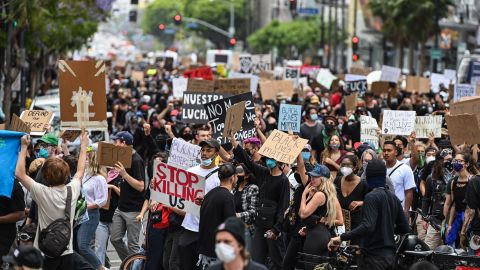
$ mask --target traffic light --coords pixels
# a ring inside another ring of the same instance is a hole
[[[159,29],[161,31],[165,30],[165,26],[162,22],[161,25],[160,23],[158,27]]]
[[[297,0],[289,0],[289,7],[291,11],[296,11],[297,7]]]
[[[175,25],[180,25],[182,21],[182,16],[180,14],[176,14],[174,17],[174,21]]]
[[[129,22],[136,22],[137,20],[137,11],[135,10],[131,10],[129,13]]]
[[[229,43],[232,47],[233,46],[236,44],[236,40],[233,36],[231,39],[230,37]]]
[[[353,36],[352,39],[352,61],[356,62],[357,61],[359,60],[358,48],[359,40],[358,36]]]

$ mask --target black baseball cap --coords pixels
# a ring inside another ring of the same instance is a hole
[[[20,246],[14,251],[12,255],[3,256],[2,259],[5,262],[10,263],[17,266],[25,266],[31,268],[41,268],[43,264],[44,257],[42,253],[37,249],[32,246],[24,245],[25,246]]]
[[[117,139],[125,142],[126,145],[133,145],[133,140],[134,140],[133,136],[130,132],[126,131],[123,131],[119,132],[110,138],[113,140],[117,140]]]
[[[201,147],[208,146],[214,148],[218,151],[220,150],[220,144],[217,140],[213,139],[207,139],[207,140],[200,142],[199,145]]]

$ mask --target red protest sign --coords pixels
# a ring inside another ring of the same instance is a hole
[[[183,73],[184,77],[189,78],[201,78],[205,80],[213,80],[213,74],[211,69],[209,66],[206,66],[202,67],[186,71]]]
[[[152,200],[159,202],[167,206],[174,207],[197,216],[200,214],[200,206],[195,203],[195,198],[205,193],[205,179],[202,177],[188,171],[163,163],[159,161],[155,161],[154,166],[154,174],[150,186]]]

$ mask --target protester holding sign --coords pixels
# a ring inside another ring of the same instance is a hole
[[[283,215],[288,206],[289,192],[289,184],[288,179],[283,172],[285,164],[277,161],[269,157],[266,162],[266,167],[254,163],[234,138],[230,135],[229,140],[233,147],[233,151],[235,158],[238,162],[242,163],[256,176],[257,184],[260,188],[259,193],[259,201],[258,216],[255,225],[255,231],[253,239],[252,248],[253,260],[263,264],[266,262],[267,257],[270,257],[274,265],[273,269],[282,269],[284,244],[281,237]]]

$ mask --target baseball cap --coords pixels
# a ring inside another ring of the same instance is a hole
[[[214,139],[210,139],[203,141],[199,143],[200,148],[201,147],[208,146],[214,148],[218,151],[220,150],[220,145],[218,141]]]
[[[325,165],[317,164],[313,169],[312,171],[308,172],[308,175],[315,177],[321,177],[330,178],[330,170]]]
[[[305,149],[309,151],[313,150],[312,149],[312,148],[310,144],[306,144],[303,148],[304,151]]]
[[[310,98],[310,103],[313,104],[318,104],[319,102],[319,97],[315,95]]]
[[[43,142],[50,145],[58,145],[58,137],[51,133],[47,133],[41,137],[39,141]]]
[[[42,253],[37,249],[32,246],[24,245],[18,247],[13,253],[12,255],[3,256],[2,259],[5,262],[13,264],[17,266],[25,266],[31,268],[42,268],[44,258]]]
[[[130,145],[134,144],[133,143],[133,136],[130,132],[126,131],[123,131],[119,132],[110,138],[113,140],[121,140],[125,142],[125,144]]]
[[[233,236],[240,244],[245,245],[245,225],[241,219],[234,217],[230,217],[226,219],[224,223],[220,224],[217,229],[216,233],[224,231],[231,233]]]

